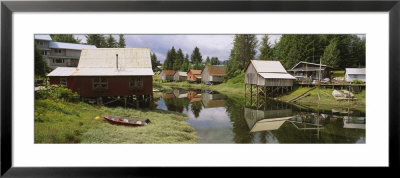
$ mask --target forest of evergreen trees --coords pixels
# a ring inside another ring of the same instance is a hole
[[[165,60],[163,64],[163,69],[172,70],[187,71],[191,69],[202,69],[207,65],[227,65],[227,78],[232,78],[243,72],[251,59],[268,60],[279,60],[286,69],[290,69],[296,64],[301,61],[319,63],[320,58],[323,64],[328,65],[340,70],[350,67],[365,67],[366,43],[365,37],[360,37],[356,35],[346,34],[315,34],[311,35],[301,34],[288,34],[282,35],[279,41],[271,44],[269,35],[264,35],[259,42],[255,34],[239,34],[234,36],[233,42],[233,46],[230,52],[229,59],[221,62],[217,57],[211,57],[207,56],[204,62],[199,48],[195,47],[190,55],[183,53],[182,48],[177,50],[173,47],[167,52]],[[94,45],[99,48],[122,48],[127,46],[123,35],[121,34],[118,41],[111,35],[90,34],[85,36],[87,40],[86,44]],[[71,35],[56,34],[51,36],[54,41],[74,43],[82,43]],[[151,53],[152,67],[155,72],[159,69],[156,67],[161,65],[155,53]]]
[[[360,38],[356,35],[341,34],[323,35],[308,35],[290,34],[282,35],[279,41],[272,45],[269,41],[269,35],[264,35],[260,43],[258,42],[256,35],[242,34],[240,35],[235,35],[229,59],[227,63],[227,77],[232,78],[240,73],[244,71],[251,59],[270,60],[279,60],[286,69],[290,69],[296,64],[301,61],[319,63],[320,58],[323,64],[328,65],[340,70],[351,67],[365,67],[365,50],[366,41],[365,37]],[[258,49],[259,51],[259,56],[256,56]]]

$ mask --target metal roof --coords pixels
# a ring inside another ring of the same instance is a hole
[[[319,68],[320,64],[308,62],[302,61],[301,61],[299,62],[295,65],[293,66],[291,70],[295,69],[298,65],[302,63],[310,65],[318,66]],[[322,64],[321,63],[321,67],[333,68],[333,67]]]
[[[111,68],[116,69],[117,54],[118,56],[118,68],[152,68],[150,54],[150,48],[96,48],[94,49],[83,49],[81,53],[79,64],[78,63],[78,68]]]
[[[201,75],[202,71],[203,70],[193,70],[193,69],[188,72],[192,72],[193,75]]]
[[[49,46],[50,48],[61,49],[67,49],[80,50],[88,48],[96,48],[96,46],[92,45],[77,44],[73,43],[56,42],[49,42]]]
[[[346,74],[364,74],[365,76],[366,72],[365,68],[346,68]]]
[[[177,72],[173,70],[162,70],[161,74],[162,73],[166,75],[173,75]]]
[[[94,49],[83,49],[81,54],[79,63],[77,68],[73,68],[59,67],[47,76],[152,76],[153,72],[151,64],[150,53],[150,48],[96,48]],[[118,54],[118,70],[117,65],[116,54]]]
[[[34,35],[34,39],[36,40],[40,40],[51,41],[52,39],[50,35]]]
[[[77,68],[77,69],[73,74],[72,72],[71,76],[150,76],[154,75],[152,69],[153,68],[122,68],[118,70],[115,68]]]
[[[76,67],[58,67],[55,69],[46,76],[69,76],[76,71]]]
[[[179,71],[177,72],[179,76],[187,76],[187,73],[185,72],[181,72]]]
[[[268,79],[297,79],[291,75],[287,73],[259,73],[263,78]]]
[[[251,62],[255,68],[258,73],[272,72],[279,73],[287,73],[287,72],[280,62],[281,61],[274,61],[256,60],[251,60]]]

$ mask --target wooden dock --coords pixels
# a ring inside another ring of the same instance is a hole
[[[351,87],[359,87],[361,89],[365,89],[366,85],[364,84],[320,84],[320,87],[325,88],[339,89],[339,88],[341,89]],[[303,87],[313,87],[317,85],[318,84],[306,83],[297,83],[294,85],[297,85]]]

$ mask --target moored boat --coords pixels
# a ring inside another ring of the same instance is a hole
[[[105,115],[107,116],[103,116],[104,118],[105,119],[112,124],[122,125],[133,126],[144,126],[151,122],[150,121],[149,119],[141,120],[133,118],[129,118],[116,116],[111,116]]]

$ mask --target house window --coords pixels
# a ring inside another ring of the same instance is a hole
[[[38,43],[41,45],[45,44],[41,41]]]
[[[106,78],[102,77],[97,77],[93,79],[93,90],[107,90],[108,88],[108,82]]]
[[[61,49],[55,49],[55,53],[62,53]]]
[[[43,55],[47,56],[46,55],[49,53],[47,51],[43,51]]]
[[[52,59],[53,63],[64,63],[64,59],[53,59],[53,61]]]
[[[143,89],[143,81],[142,77],[138,76],[140,77],[132,77],[131,76],[129,85],[130,89],[138,90],[139,89]]]
[[[60,78],[60,85],[65,86],[63,87],[67,87],[67,79],[65,78]]]

